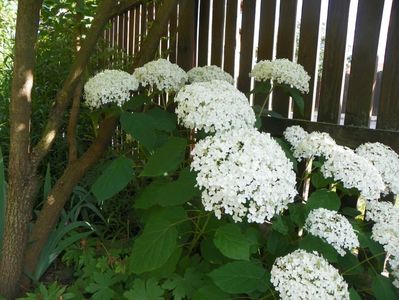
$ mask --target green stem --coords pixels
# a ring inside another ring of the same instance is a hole
[[[258,115],[259,118],[262,114],[264,110],[267,103],[268,103],[270,95],[272,92],[273,91],[273,87],[269,90],[268,94],[267,94],[263,104],[262,105],[262,106]]]
[[[203,235],[208,224],[210,219],[210,214],[208,214],[207,218],[204,224],[199,232],[198,231],[191,243],[188,251],[188,255],[190,255],[201,237]]]

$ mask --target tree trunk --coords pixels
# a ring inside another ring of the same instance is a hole
[[[31,171],[32,167],[30,163],[30,127],[31,105],[31,94],[33,83],[35,56],[35,48],[42,0],[25,0],[19,2],[18,9],[16,30],[15,53],[10,110],[10,149],[8,173],[8,182],[5,227],[0,265],[0,294],[9,299],[14,299],[18,289],[17,281],[20,277],[22,268],[22,261],[28,233],[28,227],[31,217],[34,197],[37,187],[37,179]]]

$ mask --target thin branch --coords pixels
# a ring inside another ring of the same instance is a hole
[[[80,104],[82,92],[83,84],[83,80],[81,80],[77,87],[76,87],[72,102],[72,106],[70,111],[70,115],[67,128],[67,132],[68,154],[68,164],[70,164],[77,160],[78,156],[77,149],[77,141],[76,137],[77,125],[79,117],[80,109]]]

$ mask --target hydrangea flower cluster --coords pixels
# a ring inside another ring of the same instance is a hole
[[[337,270],[332,266],[322,257],[317,254],[317,252],[310,253],[303,250],[297,250],[285,256],[277,258],[273,265],[271,272],[271,281],[283,300],[301,299],[305,300],[310,299],[350,299],[347,284]]]
[[[146,64],[142,67],[136,69],[133,75],[134,75],[139,82],[143,87],[150,87],[157,90],[167,92],[176,92],[180,90],[186,83],[188,78],[186,72],[177,65],[172,63],[165,59],[157,59],[159,60],[152,61]]]
[[[293,170],[293,166],[276,141],[271,138],[269,134],[259,132],[255,129],[241,129],[219,133],[214,136],[209,136],[198,142],[192,152],[193,158],[191,168],[198,172],[197,179],[197,185],[203,189],[202,196],[202,202],[206,210],[215,212],[216,217],[221,218],[222,214],[231,215],[236,222],[242,221],[245,216],[249,222],[263,223],[270,220],[276,214],[287,208],[288,203],[292,203],[297,192],[295,188],[296,182],[296,176]]]
[[[272,61],[268,60],[264,60],[257,63],[251,71],[250,76],[253,77],[258,81],[266,81],[270,79],[275,83],[280,84],[285,84],[290,85],[297,89],[303,93],[309,93],[309,83],[310,77],[302,66],[287,59],[277,59]]]
[[[366,143],[358,147],[355,151],[357,154],[363,157],[372,163],[380,173],[387,188],[386,193],[391,192],[395,194],[399,194],[399,158],[398,154],[394,152],[391,148],[383,144],[379,143]]]
[[[196,82],[186,86],[179,91],[174,100],[177,104],[176,113],[180,124],[191,129],[202,129],[206,132],[216,132],[220,131],[233,130],[238,128],[253,127],[256,120],[255,115],[245,95],[238,90],[226,81],[216,80],[208,82]]]
[[[193,68],[189,71],[187,73],[189,82],[191,83],[196,82],[205,82],[215,80],[222,80],[227,82],[231,84],[234,84],[234,80],[232,76],[228,73],[224,71],[219,67],[214,65],[209,65],[211,66],[197,67]]]
[[[328,158],[321,168],[322,175],[327,178],[330,177],[337,181],[341,181],[344,187],[348,189],[355,188],[361,193],[361,195],[367,199],[378,199],[385,188],[382,178],[378,171],[370,162],[356,154],[355,152],[348,148],[337,146],[331,152]]]
[[[394,285],[399,289],[399,208],[391,203],[387,202],[369,201],[368,200],[366,208],[366,220],[373,220],[375,223],[372,229],[372,238],[383,246],[389,257],[388,262],[392,272],[391,273],[394,279]]]
[[[359,247],[359,241],[349,221],[343,216],[334,211],[329,210],[322,208],[311,210],[306,220],[304,228],[311,234],[321,238],[334,247],[341,256],[345,255],[347,250],[351,250],[354,248]]]
[[[94,109],[98,108],[107,103],[115,103],[120,106],[126,101],[129,100],[131,91],[136,91],[139,84],[135,77],[126,72],[118,70],[104,70],[88,80],[84,87],[84,93],[85,101],[89,108]]]
[[[294,150],[308,135],[308,133],[301,127],[296,125],[294,126],[287,127],[283,134],[285,139],[292,145],[292,149]]]

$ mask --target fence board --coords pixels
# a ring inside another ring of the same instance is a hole
[[[309,93],[303,96],[305,104],[303,117],[295,105],[294,107],[293,118],[301,118],[311,121],[315,81],[317,82],[316,66],[317,62],[318,37],[320,18],[321,0],[303,0],[302,12],[298,56],[298,63],[301,64],[311,77],[309,84]]]
[[[237,85],[239,90],[243,92],[249,92],[250,88],[250,81],[249,74],[251,70],[252,66],[253,47],[254,31],[254,24],[256,9],[256,0],[246,0],[242,2],[242,15],[241,38],[240,60],[239,69],[239,74],[238,81]]]
[[[208,64],[208,47],[209,29],[210,7],[210,0],[201,0],[200,5],[199,28],[202,28],[199,32],[198,45],[198,64],[199,66],[203,66]]]
[[[224,57],[224,67],[223,65],[224,70],[234,76],[234,71],[236,43],[237,10],[238,0],[228,0],[226,10],[226,25],[225,34]]]
[[[282,119],[270,117],[262,117],[262,125],[261,130],[268,132],[272,135],[278,137],[282,137],[284,131],[288,126],[299,125],[309,132],[316,131],[321,131],[329,133],[334,138],[338,144],[346,146],[353,149],[366,142],[380,142],[392,147],[392,149],[399,153],[399,132],[384,130],[378,130],[361,127],[351,126],[346,126],[328,123],[318,122],[313,122],[305,120],[289,119]]]
[[[147,32],[147,4],[145,3],[144,2],[141,6],[141,15],[140,22],[141,20],[140,31],[140,43],[142,44]]]
[[[261,1],[260,16],[259,37],[257,53],[257,61],[264,60],[271,60],[273,57],[273,51],[275,22],[276,4],[276,0],[269,0],[267,1]],[[265,100],[265,95],[256,94],[254,98],[254,105],[262,105]],[[255,85],[256,87],[257,83],[256,81]]]
[[[124,33],[124,14],[120,14],[118,17],[118,47],[120,50],[123,49],[124,39],[123,41]]]
[[[139,50],[141,41],[140,40],[140,19],[141,15],[140,10],[140,6],[137,6],[135,9],[135,38],[134,36],[135,42],[134,53],[136,54]]]
[[[134,37],[135,27],[134,29],[135,21],[135,14],[134,9],[131,9],[129,12],[129,24],[128,22],[129,30],[129,45],[128,54],[131,55],[133,54],[134,48]]]
[[[392,6],[389,28],[388,33],[382,78],[381,90],[377,121],[377,128],[382,129],[388,129],[399,130],[399,83],[399,39],[399,1],[393,1]]]
[[[222,66],[223,42],[224,23],[225,19],[225,0],[218,0],[213,2],[212,25],[212,32],[211,55],[211,64],[213,65]]]
[[[177,64],[185,70],[187,71],[195,66],[195,59],[196,55],[195,51],[196,27],[196,0],[183,0],[185,1],[180,1],[179,10],[185,13],[179,15],[178,36],[178,51]]]
[[[344,65],[346,41],[349,10],[350,0],[343,0],[339,1],[329,1],[327,24],[326,30],[325,45],[323,67],[320,96],[320,100],[318,112],[318,121],[324,122],[337,123],[339,118],[340,100]]]
[[[358,5],[358,15],[356,23],[351,65],[351,70],[348,89],[348,96],[346,104],[345,117],[345,125],[368,126],[371,106],[376,67],[376,60],[380,29],[383,10],[384,5],[384,1],[359,0]]]
[[[177,8],[178,10],[177,6],[176,8],[171,16],[170,25],[169,44],[169,58],[172,63],[175,63],[176,61],[176,56],[177,50],[176,52],[177,42]]]
[[[291,60],[293,59],[294,49],[295,36],[296,20],[297,0],[285,0],[280,2],[280,12],[278,33],[277,44],[277,49],[276,58],[286,58]],[[272,110],[287,118],[289,109],[289,98],[286,94],[279,90],[276,90],[273,94]]]

